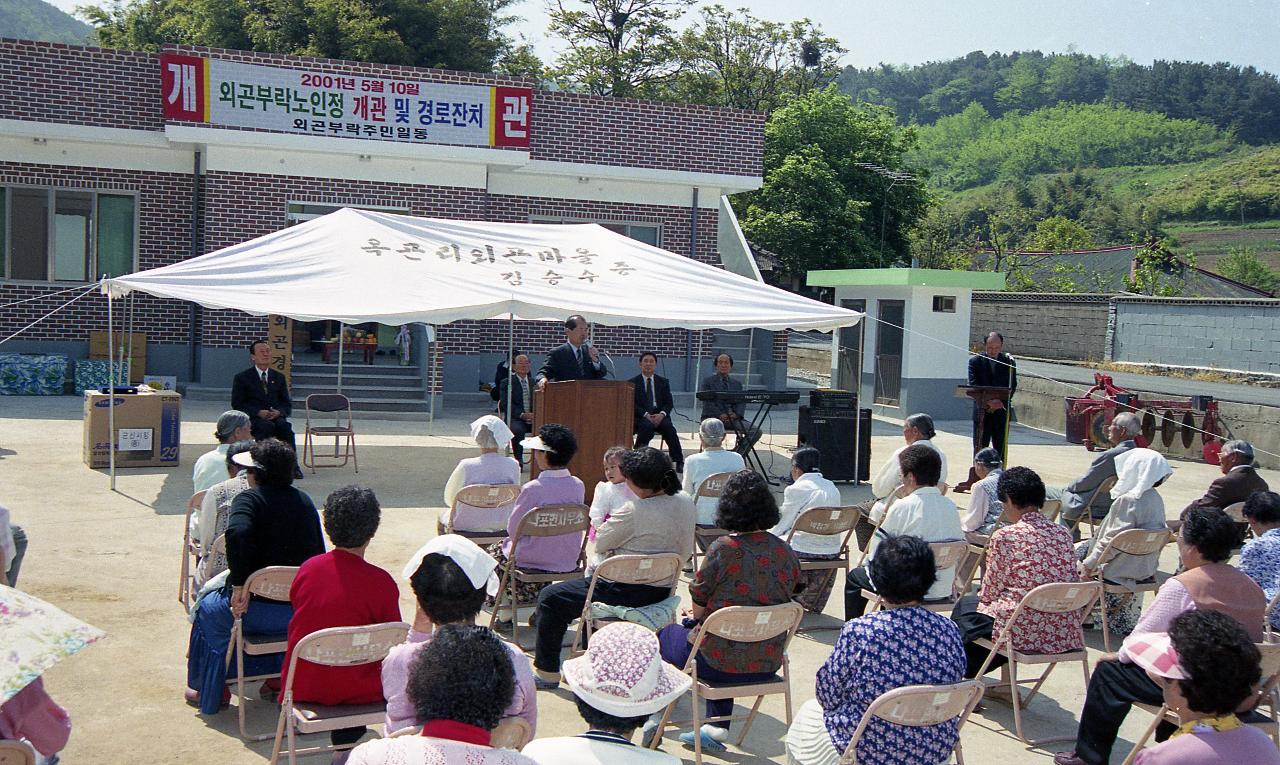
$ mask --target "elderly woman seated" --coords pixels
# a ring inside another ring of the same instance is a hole
[[[215,426],[215,437],[219,444],[216,448],[201,455],[197,460],[193,469],[193,493],[205,491],[225,478],[225,463],[230,446],[235,443],[252,439],[249,415],[237,410],[228,410],[220,415]]]
[[[368,741],[353,750],[347,765],[424,765],[440,763],[466,763],[470,765],[536,765],[534,760],[512,751],[490,747],[491,733],[501,720],[515,687],[511,654],[503,642],[488,628],[473,625],[448,624],[437,629],[432,640],[418,654],[411,664],[408,682],[408,695],[415,708],[415,717],[423,721],[421,735],[407,735]]]
[[[1100,566],[1104,567],[1104,580],[1109,583],[1130,587],[1155,575],[1159,564],[1159,552],[1141,556],[1119,553],[1106,562],[1101,559],[1109,542],[1121,532],[1132,529],[1158,530],[1167,528],[1164,504],[1157,490],[1173,472],[1164,456],[1151,449],[1137,448],[1123,453],[1115,458],[1118,479],[1111,491],[1112,506],[1095,536],[1077,547],[1085,578],[1094,578]],[[1105,593],[1104,606],[1110,630],[1114,635],[1126,635],[1131,632],[1139,616],[1141,599],[1133,593]]]
[[[294,450],[278,439],[270,438],[256,443],[250,451],[238,454],[232,459],[252,471],[254,487],[235,496],[225,534],[229,574],[226,586],[205,596],[196,606],[188,649],[188,688],[184,695],[189,703],[197,703],[203,714],[214,714],[229,696],[226,689],[228,648],[235,615],[241,615],[245,634],[277,635],[287,631],[293,610],[290,604],[250,595],[244,585],[252,573],[270,566],[301,566],[306,560],[325,551],[318,513],[309,496],[292,486],[297,463]],[[282,654],[246,657],[245,668],[248,675],[270,674],[281,671]]]
[[[642,447],[626,453],[621,468],[631,491],[637,498],[619,508],[599,530],[596,542],[597,553],[602,560],[617,555],[676,553],[683,562],[692,554],[694,525],[694,506],[689,496],[680,490],[680,483],[670,458],[663,452],[651,447]],[[588,577],[551,584],[539,594],[537,608],[537,644],[534,665],[539,689],[550,689],[558,686],[562,643],[569,624],[582,613],[590,583]],[[667,599],[670,591],[667,585],[627,584],[603,580],[596,583],[593,602],[640,608]]]
[[[1280,587],[1280,494],[1268,491],[1260,491],[1251,495],[1244,505],[1243,514],[1255,538],[1245,543],[1241,552],[1239,568],[1262,588],[1269,602],[1275,597]],[[1273,628],[1280,628],[1280,609],[1270,615],[1270,620]]]
[[[719,473],[736,472],[745,469],[745,463],[740,453],[722,448],[726,433],[725,423],[717,418],[706,418],[699,425],[699,436],[702,447],[701,452],[686,457],[682,488],[689,496],[695,496],[700,485],[708,477]],[[702,497],[697,500],[697,525],[714,528],[717,502],[715,497]]]
[[[294,611],[288,630],[288,647],[284,667],[289,666],[289,656],[300,640],[313,632],[334,627],[358,626],[400,621],[399,592],[395,581],[389,573],[365,560],[365,553],[380,524],[380,507],[374,493],[368,488],[352,485],[334,491],[325,500],[323,512],[324,527],[334,549],[303,562],[291,587],[290,598]],[[351,667],[332,667],[299,661],[291,684],[295,701],[327,705],[380,703],[383,699],[379,664],[368,664]],[[367,730],[362,726],[331,731],[331,744],[340,747],[353,745]]]
[[[1076,562],[1070,531],[1044,517],[1040,512],[1045,500],[1045,485],[1034,471],[1024,467],[1014,467],[1000,474],[997,493],[1010,523],[994,532],[987,547],[987,567],[979,594],[961,598],[951,615],[960,628],[966,643],[967,664],[966,677],[975,677],[990,652],[973,641],[1000,635],[1025,595],[1040,585],[1078,580]],[[1078,615],[1038,613],[1021,620],[1012,633],[1014,649],[1040,655],[1081,649]],[[990,668],[1000,667],[1007,660],[997,653]],[[974,488],[975,494],[980,490],[981,480]]]
[[[229,519],[232,502],[236,496],[252,487],[251,471],[233,461],[236,455],[250,451],[255,442],[251,440],[242,440],[228,446],[224,472],[229,478],[214,485],[205,492],[193,538],[200,546],[200,560],[195,576],[195,585],[200,587],[227,568],[226,556],[222,553],[212,554],[211,549],[215,540],[225,533]]]
[[[607,625],[594,635],[585,655],[566,661],[563,668],[565,681],[573,692],[579,714],[588,726],[588,731],[577,736],[540,739],[529,744],[521,751],[542,765],[587,765],[641,763],[656,765],[679,765],[680,760],[669,754],[636,747],[630,740],[636,729],[642,726],[650,715],[658,713],[690,688],[692,681],[688,675],[662,661],[658,638],[641,625],[620,622]]]
[[[958,683],[965,669],[965,654],[959,631],[953,621],[919,606],[936,580],[934,557],[925,540],[912,536],[893,536],[883,541],[871,563],[871,573],[888,608],[846,622],[829,657],[816,676],[816,699],[806,702],[797,713],[784,741],[791,762],[801,765],[837,765],[866,709],[877,697],[890,690],[907,685]],[[896,726],[876,718],[865,730],[857,747],[857,762],[936,763],[946,761],[959,736],[955,722],[920,728]]]
[[[1104,765],[1109,761],[1120,727],[1134,702],[1159,706],[1164,699],[1162,690],[1135,661],[1135,644],[1146,636],[1167,632],[1174,617],[1191,610],[1219,610],[1231,616],[1243,626],[1251,641],[1261,642],[1266,601],[1261,589],[1247,576],[1226,563],[1237,538],[1235,523],[1219,509],[1195,509],[1186,513],[1179,534],[1178,549],[1183,571],[1164,583],[1118,654],[1106,655],[1099,659],[1090,679],[1079,723],[1075,750],[1055,755],[1055,765]],[[1157,740],[1167,739],[1173,728],[1163,726],[1156,734]]]
[[[543,424],[536,435],[522,442],[524,448],[532,451],[541,472],[522,487],[507,525],[507,540],[490,546],[487,551],[497,560],[499,567],[504,566],[509,558],[520,523],[527,514],[536,508],[556,504],[583,504],[586,490],[581,480],[570,474],[568,466],[577,450],[577,442],[573,432],[561,424]],[[521,569],[549,572],[564,572],[576,569],[582,538],[568,535],[546,537],[528,537],[520,540],[516,563]],[[515,584],[517,603],[522,605],[534,602],[547,583],[519,582]],[[499,622],[509,622],[515,614],[505,605],[498,613]],[[486,602],[491,608],[496,602],[492,596]]]
[[[877,501],[871,509],[870,520],[878,523],[884,512],[886,504],[884,500],[903,482],[903,474],[899,460],[900,454],[912,446],[918,444],[928,447],[938,455],[940,462],[939,474],[936,483],[945,483],[947,478],[947,460],[945,455],[931,440],[936,434],[932,418],[928,414],[916,413],[905,418],[902,428],[903,439],[905,443],[891,454],[872,481],[872,492]]]
[[[1260,678],[1260,652],[1238,622],[1217,610],[1183,612],[1170,623],[1168,635],[1148,635],[1134,654],[1135,661],[1163,690],[1164,704],[1178,716],[1180,725],[1168,740],[1136,755],[1136,765],[1239,765],[1280,765],[1280,755],[1269,737],[1262,731],[1242,724],[1235,713],[1253,697]]]
[[[986,447],[976,453],[973,462],[974,474],[980,479],[971,486],[971,496],[968,510],[961,519],[962,529],[967,533],[976,533],[987,537],[992,533],[1004,509],[997,491],[997,484],[1003,472],[1000,453],[992,447]]]
[[[780,513],[776,500],[762,475],[743,471],[729,479],[719,500],[716,523],[730,533],[712,542],[689,588],[692,610],[682,623],[665,626],[659,633],[663,659],[678,667],[684,667],[692,652],[691,640],[699,623],[716,610],[731,606],[772,606],[790,602],[800,581],[799,560],[787,544],[767,531],[779,521]],[[695,659],[698,676],[717,683],[754,683],[771,677],[782,665],[780,647],[786,636],[763,642],[739,643],[714,635],[707,637]],[[722,721],[703,725],[700,732],[703,750],[724,751],[730,723]],[[706,717],[724,716],[732,713],[733,699],[706,701]],[[679,736],[684,743],[693,744],[694,731]]]
[[[445,485],[444,500],[446,510],[437,523],[437,534],[461,532],[495,532],[505,529],[512,509],[510,505],[494,508],[481,508],[459,505],[460,515],[449,525],[450,511],[459,492],[466,486],[482,484],[511,485],[518,484],[521,478],[521,466],[515,459],[499,454],[500,446],[511,441],[512,432],[499,417],[487,415],[472,422],[470,426],[472,436],[480,450],[479,456],[463,459],[457,465]]]
[[[496,559],[468,539],[457,535],[445,535],[431,540],[418,550],[402,572],[409,581],[417,602],[416,613],[406,643],[393,648],[383,662],[381,676],[383,693],[387,701],[386,731],[390,733],[423,724],[408,694],[410,667],[414,659],[430,642],[438,629],[451,624],[469,625],[474,623],[488,591],[497,591]],[[503,717],[521,717],[529,723],[531,733],[537,730],[536,690],[529,661],[520,648],[510,642],[502,641],[512,657],[515,691],[503,713]]]

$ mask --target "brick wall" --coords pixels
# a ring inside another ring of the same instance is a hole
[[[24,184],[83,189],[136,192],[139,211],[138,256],[140,269],[149,269],[186,258],[190,251],[190,209],[191,179],[189,175],[80,167],[52,166],[0,162],[0,184]],[[89,330],[105,330],[107,321],[106,301],[98,293],[81,298],[71,309],[59,313],[22,333],[23,340],[87,341]],[[186,343],[188,338],[189,311],[184,302],[137,295],[135,324],[146,329],[149,341],[163,343]],[[7,336],[70,299],[74,292],[31,301],[0,310],[0,336]],[[0,306],[68,288],[68,283],[35,284],[0,281]]]
[[[1013,355],[1062,360],[1102,360],[1106,357],[1109,295],[982,292],[974,292],[972,299],[972,318],[970,326],[970,346],[980,346],[986,333],[993,330],[1001,332],[1005,337],[1007,349]]]
[[[1118,361],[1206,367],[1280,374],[1280,300],[1219,300],[1118,296],[1115,300],[1114,360]]]

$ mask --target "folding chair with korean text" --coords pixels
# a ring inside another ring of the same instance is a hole
[[[961,566],[970,552],[970,544],[964,540],[929,543],[929,548],[933,552],[936,572],[941,572],[947,569],[953,569],[952,591],[949,597],[922,601],[920,605],[930,611],[949,614],[953,609],[959,594]],[[862,594],[868,601],[867,613],[879,610],[883,604],[883,598],[878,594],[869,590],[863,590]]]
[[[571,651],[574,656],[584,650],[598,624],[613,620],[591,616],[593,598],[597,585],[601,580],[623,584],[658,586],[668,586],[668,597],[674,595],[679,579],[682,562],[675,552],[647,555],[639,554],[614,556],[604,560],[594,569],[588,589],[579,627]]]
[[[200,509],[206,492],[202,491],[194,494],[188,500],[183,523],[184,537],[182,547],[182,555],[178,599],[185,609],[191,607],[194,597],[194,572],[200,558],[200,546],[193,538],[191,534],[191,525],[193,513]]]
[[[437,535],[452,533],[465,537],[482,547],[506,539],[506,525],[504,521],[501,529],[490,531],[459,530],[455,528],[458,517],[478,511],[493,511],[499,508],[505,508],[508,516],[513,508],[521,487],[516,484],[476,484],[466,486],[458,491],[450,507],[440,513],[437,523]]]
[[[270,765],[276,765],[281,754],[282,740],[287,738],[287,751],[290,765],[295,765],[297,756],[323,753],[352,748],[356,744],[338,745],[329,744],[300,749],[296,746],[295,736],[382,724],[386,719],[386,702],[329,706],[294,700],[293,688],[298,662],[303,661],[330,667],[349,667],[380,662],[392,648],[403,643],[411,626],[400,621],[370,625],[322,629],[307,635],[298,642],[291,656],[275,733]]]
[[[247,681],[262,681],[279,678],[281,673],[273,673],[244,677],[244,657],[285,653],[288,645],[288,634],[262,635],[244,635],[242,616],[236,616],[233,625],[227,660],[229,665],[234,656],[236,664],[236,677],[227,679],[228,684],[235,683],[234,697],[237,701],[240,736],[246,741],[259,741],[271,738],[271,734],[249,734],[246,727],[246,706],[247,698],[244,687]],[[245,590],[251,595],[286,603],[290,602],[290,589],[298,571],[297,567],[273,566],[258,570],[249,576],[244,585]]]
[[[692,677],[692,719],[673,721],[670,716],[678,700],[671,703],[664,711],[656,733],[650,743],[650,748],[657,749],[662,740],[662,732],[668,727],[681,727],[691,723],[694,734],[695,763],[702,764],[701,736],[696,735],[703,723],[736,720],[746,721],[735,745],[741,746],[753,723],[765,695],[780,694],[784,696],[786,724],[791,725],[792,715],[788,647],[798,628],[804,612],[799,604],[790,602],[773,606],[761,607],[735,606],[719,609],[708,615],[693,635],[691,654],[682,670]],[[714,635],[736,642],[759,642],[785,635],[780,673],[765,681],[746,684],[713,684],[698,678],[696,658],[707,635]],[[702,701],[755,696],[755,701],[748,714],[703,718]]]
[[[975,642],[990,651],[976,677],[980,678],[985,675],[997,655],[1005,657],[1008,661],[1006,672],[1014,714],[1015,730],[1019,739],[1031,747],[1054,741],[1073,740],[1074,736],[1034,740],[1028,739],[1023,730],[1022,711],[1040,689],[1051,672],[1059,663],[1077,661],[1081,663],[1086,689],[1089,681],[1088,652],[1084,642],[1083,622],[1102,594],[1102,585],[1098,582],[1062,582],[1039,585],[1024,596],[999,634],[990,639],[980,639]],[[1081,649],[1074,651],[1052,654],[1027,654],[1013,648],[1013,634],[1020,620],[1028,612],[1055,614],[1077,614]],[[1019,680],[1017,671],[1019,665],[1047,665],[1045,671],[1035,680]],[[1020,692],[1022,683],[1035,682],[1030,691],[1024,698]]]
[[[1153,530],[1137,529],[1127,529],[1114,536],[1103,549],[1096,575],[1097,581],[1103,586],[1103,593],[1130,593],[1140,598],[1141,593],[1157,591],[1166,577],[1158,573],[1150,580],[1139,582],[1130,587],[1105,581],[1107,563],[1121,553],[1137,556],[1158,554],[1171,539],[1173,535],[1166,529]],[[1107,618],[1105,604],[1101,608],[1101,619],[1105,651],[1111,651],[1109,622]]]
[[[885,507],[879,519],[872,519],[871,515],[874,509],[874,504],[858,522],[855,526],[855,531],[859,544],[860,555],[856,565],[860,566],[864,564],[869,554],[872,540],[883,524],[894,503],[905,496],[906,492],[904,486],[900,484],[884,499]]]
[[[37,765],[37,754],[33,747],[25,741],[5,740],[0,740],[0,765]]]
[[[518,602],[516,583],[520,582],[549,583],[580,578],[585,576],[587,532],[590,526],[589,508],[583,504],[566,503],[535,507],[520,520],[509,552],[507,561],[501,572],[499,589],[492,612],[489,626],[492,630],[496,626],[498,612],[503,607],[504,599],[509,597],[512,614],[512,642],[518,645],[519,607],[526,605]],[[582,537],[574,570],[563,572],[549,572],[520,569],[516,564],[520,542],[525,538],[559,536],[577,533]]]
[[[790,545],[797,532],[820,536],[840,536],[841,542],[837,557],[832,559],[800,559],[801,571],[825,571],[827,578],[819,589],[825,588],[830,579],[835,577],[838,570],[848,571],[850,567],[849,541],[862,515],[860,506],[842,506],[840,507],[816,507],[803,511],[796,520],[785,541]]]
[[[701,481],[695,489],[695,493],[693,499],[696,506],[701,498],[720,498],[727,481],[736,473],[732,472],[723,472],[710,475]],[[717,527],[703,527],[695,526],[694,533],[694,546],[691,561],[692,569],[695,573],[698,568],[698,556],[700,550],[704,550],[713,542],[720,537],[730,533],[725,530]]]
[[[1092,505],[1099,497],[1108,496],[1119,478],[1113,476],[1103,480],[1089,496],[1084,506],[1084,510],[1080,516],[1069,523],[1068,528],[1075,534],[1081,522],[1086,521],[1090,529],[1090,537],[1096,535],[1097,527],[1097,522],[1092,513]]]
[[[971,680],[949,685],[920,685],[906,686],[890,690],[877,697],[866,709],[845,750],[839,761],[839,765],[856,765],[858,761],[856,748],[864,732],[873,720],[878,719],[891,725],[917,727],[938,725],[953,720],[957,720],[957,735],[983,696],[983,687],[980,681]],[[964,762],[959,736],[953,750],[958,765]]]

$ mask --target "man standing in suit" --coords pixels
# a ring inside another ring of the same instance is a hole
[[[644,352],[639,359],[641,374],[630,379],[635,388],[634,398],[635,408],[635,448],[647,447],[656,433],[661,435],[668,448],[677,472],[683,472],[684,458],[678,434],[670,418],[670,413],[675,406],[667,378],[656,375],[657,357],[653,352]]]
[[[1125,412],[1115,415],[1107,431],[1108,440],[1116,445],[1095,458],[1086,473],[1064,488],[1048,488],[1047,498],[1061,500],[1061,522],[1065,525],[1071,525],[1086,512],[1091,512],[1094,519],[1104,518],[1109,511],[1112,499],[1108,492],[1096,493],[1097,489],[1104,481],[1117,475],[1115,464],[1116,457],[1136,447],[1135,437],[1142,428],[1136,414]],[[1092,506],[1086,505],[1092,496]]]
[[[296,452],[296,439],[290,423],[287,419],[293,411],[287,382],[283,374],[270,368],[271,356],[270,345],[263,339],[250,344],[249,351],[253,366],[237,374],[233,379],[231,407],[249,415],[252,437],[257,440],[275,437],[286,443]],[[295,466],[295,478],[299,479],[303,477],[301,470]]]
[[[737,440],[733,450],[745,455],[761,435],[759,428],[753,427],[745,418],[745,403],[740,402],[732,404],[707,399],[704,403],[701,419],[717,418],[723,421],[727,428],[737,432]],[[734,363],[731,354],[722,352],[716,356],[714,364],[716,372],[704,380],[700,390],[705,391],[721,391],[730,392],[743,390],[742,384],[730,377]]]
[[[555,382],[562,381],[603,379],[607,374],[607,370],[601,361],[597,349],[585,343],[591,325],[580,315],[569,316],[564,323],[566,342],[552,350],[537,375],[537,390],[543,390],[547,381]]]
[[[1269,490],[1268,484],[1257,472],[1254,467],[1254,449],[1249,442],[1241,440],[1232,440],[1224,443],[1219,453],[1219,463],[1222,476],[1212,482],[1204,496],[1190,503],[1182,512],[1183,514],[1197,508],[1210,508],[1223,509],[1235,503],[1245,501],[1255,492]]]
[[[532,431],[534,386],[530,374],[531,364],[527,355],[519,354],[513,358],[514,374],[508,378],[500,381],[497,388],[500,417],[504,418],[513,434],[512,444],[513,454],[517,461],[523,462],[521,441]],[[508,418],[508,391],[511,391],[510,404],[510,414]]]
[[[1002,352],[1004,339],[1000,333],[992,331],[985,337],[983,354],[970,357],[968,364],[968,386],[1009,388],[1011,399],[1016,389],[1017,384],[1015,363],[1009,355]],[[1007,448],[1006,439],[1008,419],[1008,407],[1004,401],[992,400],[983,409],[974,401],[974,416],[973,443],[974,453],[989,445],[994,447],[1000,454],[1003,461],[1007,464]]]

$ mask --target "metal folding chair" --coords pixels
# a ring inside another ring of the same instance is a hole
[[[805,533],[817,536],[840,536],[841,542],[837,557],[833,559],[800,559],[800,571],[826,571],[826,578],[819,589],[825,588],[831,578],[835,577],[838,570],[848,571],[850,567],[849,541],[862,515],[861,507],[857,506],[843,506],[839,507],[816,507],[807,509],[799,515],[785,541],[790,544],[797,533]]]
[[[455,528],[458,517],[488,511],[487,515],[491,515],[500,508],[505,509],[505,514],[509,517],[519,494],[521,486],[514,484],[476,484],[466,486],[459,490],[450,508],[441,512],[437,522],[437,533],[441,535],[451,533],[466,537],[481,547],[506,539],[506,522],[504,521],[500,530],[485,531],[460,530]]]
[[[854,765],[858,762],[856,748],[864,732],[872,721],[878,719],[891,725],[921,727],[937,725],[953,720],[957,720],[957,735],[983,696],[983,686],[978,680],[971,680],[949,685],[916,685],[900,687],[886,692],[877,697],[865,711],[840,760],[840,765]],[[957,763],[964,764],[959,735],[953,750]]]
[[[725,484],[736,472],[723,472],[710,475],[702,480],[695,489],[693,500],[696,507],[701,498],[717,498],[721,496]],[[717,527],[700,527],[695,525],[694,532],[694,543],[691,563],[693,571],[697,572],[699,551],[707,547],[718,538],[730,532]]]
[[[589,508],[583,504],[566,503],[535,507],[519,521],[506,563],[502,570],[498,594],[491,615],[489,627],[494,628],[505,598],[509,598],[512,612],[512,641],[519,646],[518,634],[519,620],[518,609],[522,604],[518,602],[516,585],[520,582],[549,583],[580,578],[585,574],[587,531],[590,526]],[[558,536],[577,533],[582,537],[574,570],[563,572],[546,572],[520,569],[516,564],[520,542],[525,538]]]
[[[664,553],[650,555],[618,555],[606,559],[595,568],[590,581],[577,633],[571,650],[574,655],[585,649],[591,634],[599,624],[615,620],[594,618],[590,614],[597,585],[601,580],[624,584],[659,586],[667,585],[669,597],[674,595],[679,579],[682,563],[677,553]]]
[[[1096,576],[1098,583],[1102,585],[1104,593],[1131,593],[1137,595],[1158,590],[1163,581],[1159,572],[1150,582],[1138,582],[1133,587],[1129,587],[1105,581],[1106,564],[1121,553],[1138,556],[1147,555],[1157,555],[1172,538],[1172,534],[1166,529],[1153,530],[1137,529],[1128,529],[1114,536],[1104,548],[1100,558]],[[1104,603],[1101,609],[1102,630],[1105,650],[1111,651],[1109,624]]]
[[[183,538],[178,601],[186,610],[192,605],[195,569],[200,557],[200,545],[191,537],[191,522],[193,514],[201,508],[206,491],[194,493],[188,500],[183,522]]]
[[[929,547],[933,553],[935,562],[935,571],[940,573],[948,569],[953,569],[951,593],[950,597],[922,601],[920,605],[930,611],[949,614],[953,610],[958,596],[960,569],[970,551],[970,544],[964,540],[937,542],[929,543]],[[869,590],[863,590],[862,594],[868,601],[868,613],[878,610],[883,606],[883,596]]]
[[[237,670],[235,678],[227,680],[235,685],[234,697],[237,701],[240,736],[246,741],[259,741],[271,738],[271,734],[249,734],[246,725],[246,704],[245,683],[251,681],[263,681],[280,677],[280,672],[244,677],[244,657],[285,653],[288,646],[288,638],[286,633],[271,635],[244,635],[241,615],[234,618],[227,660],[229,665],[233,657]],[[249,576],[244,586],[248,594],[286,603],[290,602],[290,589],[298,571],[297,567],[273,566],[258,570]]]
[[[358,462],[354,438],[355,434],[350,400],[343,394],[309,394],[305,402],[306,414],[303,451],[303,462],[314,474],[317,468],[328,467],[344,467],[349,460],[353,462],[356,474],[358,471]],[[326,438],[332,436],[334,439],[333,462],[318,463],[315,454],[315,438]],[[335,414],[335,425],[331,426],[312,425],[312,411],[318,414]],[[345,448],[341,456],[341,462],[338,462],[340,440],[346,439]],[[345,412],[345,425],[342,423]]]

